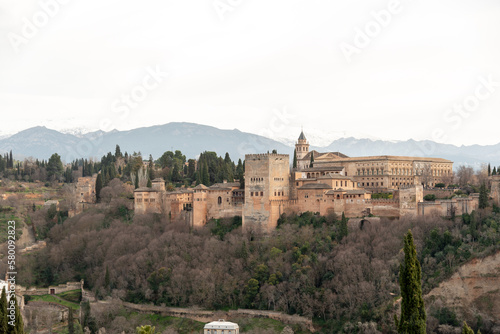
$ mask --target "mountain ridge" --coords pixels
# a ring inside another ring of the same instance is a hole
[[[185,122],[170,122],[170,123],[121,131],[115,130],[105,132],[100,130],[77,135],[70,133],[65,133],[42,126],[32,127],[5,138],[0,138],[0,153],[12,150],[18,159],[28,157],[47,159],[54,153],[58,153],[67,162],[77,158],[100,158],[108,152],[114,152],[117,143],[123,152],[141,152],[146,158],[150,154],[156,159],[169,150],[180,150],[189,158],[194,158],[204,151],[215,151],[219,156],[228,152],[232,159],[244,158],[245,154],[268,152],[275,149],[282,153],[293,154],[293,146],[265,137],[235,129],[221,129],[211,126]],[[419,141],[412,139],[404,141],[394,141],[376,140],[365,138],[344,137],[335,140],[326,146],[310,146],[319,152],[338,151],[350,156],[396,155],[401,156],[438,157],[454,161],[456,165],[471,165],[478,167],[483,163],[491,162],[495,166],[500,165],[500,144],[460,146],[438,143],[428,140]]]

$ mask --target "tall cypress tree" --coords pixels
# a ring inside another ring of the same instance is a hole
[[[344,212],[342,212],[342,217],[339,226],[338,241],[340,241],[345,237],[348,235],[348,225],[347,227],[348,220],[345,216]]]
[[[297,156],[296,149],[294,149],[293,163],[293,167],[294,169],[297,168]]]
[[[314,157],[313,152],[311,152],[310,159],[310,166],[308,167],[312,168],[313,166],[314,161]]]
[[[135,184],[135,189],[139,188],[139,179],[138,172],[139,174],[138,170],[135,175],[135,179],[134,186]]]
[[[426,334],[426,314],[422,295],[421,278],[421,267],[417,258],[417,254],[412,234],[410,229],[404,238],[404,248],[405,258],[403,263],[401,263],[399,277],[402,300],[401,305],[401,316],[399,321],[395,315],[395,321],[398,333],[413,334]]]
[[[1,294],[0,301],[0,333],[7,333],[8,326],[7,319],[7,303],[6,292],[5,287],[4,287]]]
[[[149,157],[148,172],[148,174],[150,179],[153,180],[155,178],[154,171],[154,161],[152,156],[150,153]]]
[[[488,164],[488,168],[487,166],[488,170],[488,176],[491,176],[491,166],[489,162]]]
[[[488,205],[488,190],[484,182],[483,182],[480,187],[479,196],[479,208],[482,209],[486,208]]]
[[[9,334],[24,334],[24,324],[20,310],[18,305],[17,300],[15,295],[11,295],[11,300],[9,301],[9,305],[11,301],[14,301],[15,309],[15,317],[14,326],[8,324],[6,333]]]
[[[100,202],[100,191],[102,190],[103,186],[103,182],[101,173],[100,173],[97,175],[95,188],[96,196],[96,201],[99,202]]]

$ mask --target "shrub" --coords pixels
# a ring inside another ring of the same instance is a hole
[[[434,201],[436,198],[437,197],[433,194],[429,194],[425,196],[424,195],[424,200],[427,201]]]

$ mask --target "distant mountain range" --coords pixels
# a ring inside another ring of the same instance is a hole
[[[167,123],[169,124],[134,129],[129,131],[93,132],[82,135],[63,133],[43,127],[34,127],[0,140],[0,152],[12,151],[17,158],[33,157],[40,159],[47,159],[54,153],[58,153],[64,161],[68,162],[76,158],[100,158],[108,152],[114,152],[117,143],[123,152],[141,152],[146,159],[150,154],[156,159],[169,150],[180,150],[189,158],[194,158],[204,151],[214,151],[223,156],[227,151],[233,160],[243,158],[245,154],[262,153],[276,149],[280,153],[293,154],[293,146],[261,136],[236,130],[222,130],[214,127],[190,123]],[[490,162],[494,166],[500,166],[500,144],[483,146],[477,145],[457,147],[453,145],[441,144],[430,141],[416,141],[412,140],[395,142],[365,139],[356,139],[351,137],[336,140],[326,147],[310,147],[320,152],[339,151],[349,156],[393,155],[439,157],[455,161],[455,166],[466,164],[476,166]]]

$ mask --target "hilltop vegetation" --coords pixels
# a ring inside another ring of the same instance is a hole
[[[326,333],[340,331],[357,332],[359,326],[376,327],[384,333],[393,330],[393,314],[398,307],[394,302],[399,296],[398,271],[402,256],[402,237],[411,227],[422,268],[424,294],[454,272],[455,268],[472,257],[488,255],[500,248],[500,213],[481,211],[459,217],[454,221],[439,218],[427,219],[365,222],[362,226],[346,226],[344,220],[336,216],[321,217],[311,213],[281,217],[279,228],[267,237],[242,233],[239,219],[212,221],[203,229],[193,230],[186,226],[172,223],[165,217],[158,215],[133,215],[127,207],[127,199],[120,190],[120,181],[115,180],[108,199],[95,208],[72,218],[59,219],[46,229],[47,248],[23,257],[20,263],[19,284],[43,286],[84,279],[87,287],[101,299],[109,295],[131,302],[183,307],[196,306],[208,309],[249,308],[281,311],[315,318],[316,324]],[[428,317],[433,324],[448,323],[447,313],[438,309],[430,312]],[[40,218],[32,217],[35,225],[49,213],[47,209],[36,211]]]

